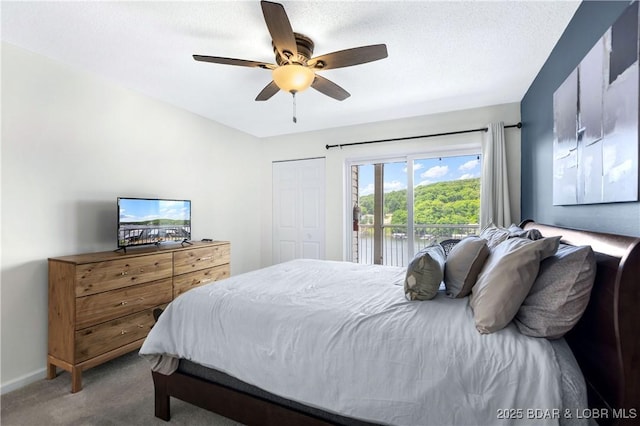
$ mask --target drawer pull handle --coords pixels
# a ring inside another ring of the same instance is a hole
[[[144,269],[140,268],[139,272],[142,273],[144,273]]]
[[[127,305],[128,302],[126,301],[122,301],[121,304],[122,306]]]
[[[127,331],[125,330],[121,330],[121,335],[123,335],[127,333]]]
[[[206,279],[203,279],[198,282],[201,284],[202,284],[212,281],[212,279],[210,278]]]
[[[144,325],[140,324],[138,324],[138,328],[144,328]]]
[[[121,272],[122,277],[123,276],[128,275],[128,272],[126,271],[122,271],[124,272]]]
[[[197,260],[205,261],[203,260],[209,260],[213,259],[213,256],[209,256],[207,257],[203,257]]]

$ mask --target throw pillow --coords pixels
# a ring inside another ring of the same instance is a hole
[[[463,239],[453,247],[446,258],[444,280],[448,297],[461,298],[469,295],[474,284],[490,252],[486,240],[478,237],[468,237]]]
[[[480,238],[485,239],[489,248],[492,249],[501,243],[509,238],[510,232],[506,228],[496,227],[495,225],[491,224],[481,231]]]
[[[405,296],[410,300],[428,300],[434,298],[438,291],[444,276],[445,256],[444,249],[438,244],[425,247],[418,252],[408,266],[404,283]]]
[[[534,241],[522,238],[514,238],[505,240],[492,250],[472,290],[470,301],[476,326],[479,332],[485,334],[494,332],[503,328],[512,321],[529,292],[538,273],[541,261],[555,253],[558,248],[560,237],[545,238]]]
[[[534,228],[526,230],[514,224],[512,224],[508,229],[510,234],[509,238],[519,237],[522,238],[527,238],[531,240],[537,240],[543,238],[539,230]]]
[[[587,306],[595,278],[596,268],[595,256],[590,246],[573,246],[561,244],[556,254],[544,260],[541,264],[539,273],[529,294],[518,311],[515,320],[517,327],[523,334],[535,337],[560,338],[578,322]]]

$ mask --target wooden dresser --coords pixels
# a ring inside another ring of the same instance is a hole
[[[194,242],[193,245],[131,249],[128,253],[111,251],[49,258],[49,297],[47,379],[55,378],[57,366],[71,373],[72,393],[82,390],[82,371],[139,348],[154,323],[153,309],[165,306],[175,298],[189,289],[228,277],[230,273],[230,243],[221,241],[207,242]]]

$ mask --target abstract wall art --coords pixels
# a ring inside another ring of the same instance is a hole
[[[639,145],[638,141],[639,57],[639,10],[637,1],[630,5],[598,41],[555,92],[553,98],[554,120],[553,181],[553,205],[567,205],[638,201],[639,182],[638,173]]]

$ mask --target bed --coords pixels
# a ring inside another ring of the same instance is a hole
[[[406,301],[402,289],[404,268],[356,265],[343,262],[296,261],[233,277],[223,282],[190,291],[173,302],[161,316],[140,351],[152,364],[156,417],[170,420],[170,397],[175,397],[246,424],[531,424],[585,424],[594,418],[601,424],[632,424],[637,422],[640,397],[640,334],[633,328],[640,318],[636,307],[640,301],[640,239],[557,227],[526,221],[520,227],[539,230],[544,237],[562,236],[562,243],[591,246],[596,254],[597,270],[588,306],[577,325],[562,339],[552,340],[523,336],[512,323],[498,333],[482,336],[476,331],[467,299],[451,299],[441,294],[427,302]],[[226,316],[237,309],[233,304],[239,289],[249,289],[243,296],[251,301],[241,309],[241,318]],[[350,276],[351,284],[346,287],[339,279]],[[217,334],[210,334],[208,324],[213,324]]]

